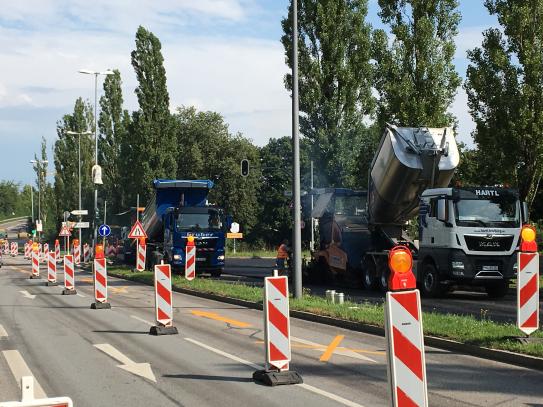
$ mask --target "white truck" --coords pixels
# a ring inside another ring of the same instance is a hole
[[[312,216],[319,219],[320,247],[313,254],[312,262],[306,273],[307,277],[321,280],[361,280],[365,287],[387,289],[388,271],[388,251],[397,244],[404,244],[411,248],[415,261],[415,274],[422,293],[428,296],[439,296],[460,286],[483,286],[491,298],[506,295],[509,280],[515,276],[515,261],[522,222],[527,220],[526,205],[521,205],[516,190],[493,187],[455,188],[448,187],[459,161],[459,154],[452,128],[404,128],[388,125],[370,167],[368,191],[354,191],[342,188],[328,188],[316,191],[318,197]],[[419,214],[419,239],[410,239],[405,232],[408,221],[413,219]]]

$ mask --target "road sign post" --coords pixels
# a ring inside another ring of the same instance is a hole
[[[187,237],[185,263],[185,278],[189,281],[195,280],[196,275],[196,269],[195,271],[196,263],[196,247],[194,241],[194,236],[188,235]]]
[[[75,273],[73,257],[72,255],[64,255],[64,289],[62,293],[64,295],[74,295],[77,293],[75,287]]]
[[[146,262],[146,252],[147,248],[146,243],[144,238],[142,238],[137,240],[137,247],[136,266],[136,270],[141,272],[145,270]]]
[[[149,333],[151,335],[169,335],[178,334],[178,330],[173,324],[173,302],[171,276],[171,265],[167,264],[161,264],[159,265],[155,265],[154,272],[155,302],[156,319],[157,323],[156,326],[152,326]]]
[[[389,268],[391,272],[389,279],[389,287],[391,291],[387,292],[385,306],[385,334],[388,346],[387,357],[388,362],[387,369],[391,401],[391,405],[395,407],[410,406],[427,407],[428,403],[423,330],[422,325],[422,316],[419,292],[416,288],[416,281],[412,271],[412,256],[410,250],[405,246],[397,246],[389,252]]]
[[[271,386],[303,383],[302,377],[297,372],[289,370],[289,364],[291,360],[290,329],[289,302],[288,279],[286,276],[265,277],[264,292],[264,301],[263,305],[264,313],[264,337],[266,356],[266,360],[265,369],[257,371],[253,373],[253,379],[264,384]]]

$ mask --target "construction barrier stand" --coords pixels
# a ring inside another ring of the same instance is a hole
[[[254,372],[253,377],[255,380],[271,386],[286,384],[298,384],[303,382],[302,378],[297,372],[289,370],[289,363],[291,359],[290,328],[289,303],[288,276],[281,276],[279,277],[266,277],[264,287],[264,336],[266,355],[266,366],[265,370]]]
[[[143,271],[145,270],[146,260],[146,245],[145,243],[138,240],[136,244],[137,244],[137,248],[136,267],[137,271]]]
[[[107,302],[108,283],[106,259],[102,258],[100,259],[94,259],[94,284],[95,302],[91,305],[91,309],[108,309],[112,306]]]
[[[517,326],[521,331],[527,335],[531,334],[539,328],[539,254],[536,252],[519,252],[517,262],[518,266],[517,285]]]
[[[177,328],[173,326],[173,303],[171,275],[171,265],[167,264],[155,265],[154,271],[155,305],[157,326],[152,326],[149,333],[152,335],[178,334]]]
[[[72,295],[76,294],[75,284],[74,263],[72,255],[64,255],[64,289],[62,293],[64,295]]]
[[[43,399],[34,399],[34,380],[32,376],[23,376],[21,379],[21,401],[0,402],[0,407],[73,407],[73,401],[68,397],[58,397]]]
[[[424,344],[419,291],[415,289],[407,291],[387,292],[385,308],[385,333],[388,344],[387,358],[388,362],[388,378],[393,407],[409,406],[428,407]]]
[[[48,274],[47,280],[48,280],[46,284],[48,286],[56,286],[57,284],[57,271],[56,256],[54,251],[50,251],[48,255],[48,260],[47,264]]]
[[[193,240],[188,240],[186,247],[185,270],[185,278],[189,281],[195,280],[196,275],[196,269],[195,271],[196,263],[196,248]]]
[[[30,278],[40,278],[39,273],[40,275],[40,268],[39,253],[36,251],[32,251],[32,272]]]

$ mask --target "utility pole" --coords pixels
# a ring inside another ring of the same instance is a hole
[[[293,253],[294,293],[295,298],[302,298],[302,275],[301,242],[301,216],[300,209],[301,205],[300,190],[300,163],[299,140],[299,107],[298,84],[298,35],[297,12],[297,0],[292,0],[292,20],[293,42],[292,95],[292,124],[293,158],[293,208],[294,212],[293,237]]]
[[[31,191],[30,189],[31,195],[31,213],[32,225],[34,225],[35,218],[34,217],[34,202],[33,191],[33,187],[31,184]]]
[[[310,250],[314,251],[314,219],[312,215],[312,213],[314,206],[314,197],[313,193],[314,185],[314,164],[313,160],[311,160],[310,165],[310,170],[311,170],[310,174],[311,204],[311,235]]]

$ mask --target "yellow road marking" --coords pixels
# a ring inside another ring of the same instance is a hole
[[[81,278],[80,281],[86,282],[88,283],[92,283],[94,282],[92,278],[84,277],[85,278]]]
[[[127,293],[127,288],[125,287],[109,287],[109,288],[112,292],[117,294],[122,293]]]
[[[344,338],[344,335],[337,335],[328,346],[327,348],[320,358],[320,361],[325,362],[327,362],[331,357],[334,351],[338,346]]]
[[[361,353],[377,355],[386,355],[386,352],[380,351],[372,351],[364,349],[357,349],[338,346],[335,351],[348,351],[357,353]],[[328,348],[324,345],[314,344],[316,345],[302,344],[292,343],[291,346],[293,348],[306,349],[324,351]],[[253,343],[258,344],[264,344],[264,341],[258,340]]]
[[[230,325],[238,327],[243,328],[251,327],[251,324],[220,316],[219,314],[212,312],[203,311],[197,310],[191,310],[191,314],[198,316],[226,323]]]

